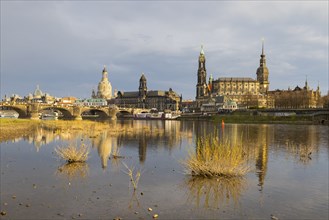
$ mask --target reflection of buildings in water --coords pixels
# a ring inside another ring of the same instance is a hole
[[[236,206],[239,204],[239,200],[242,194],[246,188],[246,179],[239,177],[233,177],[229,178],[225,177],[212,178],[196,177],[188,178],[184,184],[184,189],[187,184],[188,192],[188,196],[187,200],[190,202],[195,203],[197,207],[203,206],[205,208],[218,208],[222,205],[232,203]]]
[[[164,137],[168,145],[169,152],[171,153],[171,151],[174,146],[181,145],[182,137],[186,136],[184,135],[186,134],[181,131],[181,125],[180,121],[172,120],[164,120]],[[179,143],[181,144],[178,144]]]
[[[267,170],[268,154],[268,147],[271,141],[273,142],[273,127],[266,125],[248,125],[230,124],[226,124],[224,128],[219,125],[214,124],[207,122],[199,122],[197,121],[193,123],[194,132],[197,138],[202,137],[209,135],[213,135],[217,136],[221,139],[224,140],[228,139],[231,144],[237,146],[241,146],[243,147],[249,162],[250,163],[255,163],[256,169],[256,173],[259,179],[258,184],[261,188],[262,191]]]
[[[144,163],[146,159],[147,143],[147,142],[145,134],[143,134],[139,136],[139,160],[142,165]]]
[[[255,163],[256,169],[256,174],[258,177],[258,185],[260,186],[260,190],[262,191],[264,185],[268,162],[268,146],[270,141],[269,130],[270,129],[268,125],[260,125],[256,127],[258,127],[256,143],[258,147],[256,149],[256,165]]]
[[[118,144],[120,145],[124,144],[128,146],[134,146],[138,145],[138,149],[139,159],[141,163],[145,163],[146,159],[147,151],[148,146],[159,148],[164,147],[170,151],[173,147],[178,146],[183,137],[187,136],[184,131],[181,131],[181,121],[152,120],[133,120],[129,121],[125,121],[124,124],[125,128],[134,131],[132,132],[119,133],[118,138]]]
[[[225,127],[225,132],[224,136],[230,137],[232,144],[236,144],[240,145],[242,144],[247,155],[250,161],[255,161],[256,170],[256,174],[258,177],[258,185],[263,189],[267,169],[268,157],[268,148],[269,144],[272,139],[269,135],[273,133],[269,131],[270,127],[264,124],[262,125],[247,125],[243,126],[236,124],[232,124]]]
[[[283,150],[287,153],[289,157],[293,158],[297,163],[301,163],[305,165],[310,164],[311,160],[318,155],[321,144],[321,140],[319,130],[315,125],[308,125],[306,126],[294,126],[286,128],[283,133],[279,127],[275,131],[275,137],[277,148],[276,150]],[[326,142],[327,144],[327,139]]]
[[[93,147],[96,147],[101,160],[102,168],[106,168],[108,163],[109,158],[111,154],[111,151],[116,152],[117,152],[117,137],[114,137],[109,135],[105,132],[102,132],[97,138],[93,139],[92,144]]]
[[[263,145],[263,146],[260,145],[258,150],[258,154],[256,158],[256,174],[258,177],[258,184],[260,187],[260,189],[262,192],[264,183],[267,170],[268,156],[268,149],[267,145]]]
[[[28,142],[34,145],[36,149],[37,153],[40,150],[41,146],[48,144],[54,141],[56,138],[52,130],[48,130],[41,127],[37,127],[36,129],[35,127],[34,133],[30,136],[28,138]]]
[[[318,151],[319,141],[319,135],[317,132],[318,130],[315,125],[309,125],[305,126],[294,126],[285,128],[283,132],[280,128],[281,127],[276,127],[275,131],[274,132],[274,136],[275,140],[279,146],[284,146],[284,148],[287,144],[287,142],[292,142],[298,145],[301,145],[299,144],[315,147],[316,147]]]
[[[308,126],[307,131],[307,140],[306,144],[304,141],[304,146],[307,146],[305,147],[311,149],[315,148],[313,149],[318,152],[319,148],[318,147],[319,143],[319,139],[316,134],[316,131],[315,126]]]

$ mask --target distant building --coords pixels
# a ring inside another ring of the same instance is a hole
[[[110,82],[108,79],[108,73],[106,67],[105,65],[104,68],[102,72],[102,78],[98,85],[98,87],[97,94],[93,89],[91,97],[93,98],[110,99],[112,98],[112,87]]]
[[[268,69],[266,65],[266,61],[264,51],[264,44],[262,44],[262,50],[260,62],[260,65],[257,69],[256,73],[257,79],[253,79],[248,77],[220,77],[214,80],[211,74],[207,83],[206,59],[204,51],[202,46],[198,61],[199,62],[198,69],[197,77],[196,94],[196,98],[197,106],[200,107],[204,104],[209,104],[210,97],[224,96],[228,99],[237,104],[238,106],[247,108],[254,107],[273,107],[273,98],[268,95],[269,85],[268,77],[269,73]]]
[[[181,100],[181,96],[180,96],[174,91],[170,87],[169,91],[155,90],[148,90],[147,86],[147,82],[146,78],[143,73],[139,81],[139,87],[138,91],[127,92],[119,91],[117,92],[117,96],[113,102],[120,107],[139,108],[143,108],[148,109],[155,108],[159,110],[159,111],[163,111],[167,109],[175,111],[180,109]]]
[[[63,105],[73,105],[77,99],[78,98],[74,97],[70,96],[71,97],[64,97],[59,100],[58,104]]]
[[[75,100],[75,105],[80,106],[85,106],[92,107],[92,106],[96,107],[107,106],[107,102],[106,99],[98,98],[99,99],[95,98],[90,98],[92,99],[81,99]]]
[[[301,88],[297,85],[294,89],[282,90],[269,91],[269,94],[274,97],[275,101],[275,108],[288,109],[295,108],[293,109],[308,108],[322,108],[323,106],[319,85],[316,90],[310,89],[310,88],[306,79],[305,83],[305,87]]]
[[[52,96],[47,93],[42,92],[39,87],[39,85],[37,85],[35,90],[32,95],[31,93],[26,96],[22,97],[16,94],[13,94],[11,97],[7,98],[6,95],[4,101],[19,104],[31,103],[35,103],[54,104],[57,99],[56,97]]]
[[[29,103],[29,102],[36,103],[36,102],[39,103],[53,104],[56,100],[56,98],[55,97],[50,95],[47,93],[42,92],[38,84],[34,92],[33,91],[33,95],[31,94],[30,94],[26,97],[24,97],[25,101]]]

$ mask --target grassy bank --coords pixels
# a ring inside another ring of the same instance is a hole
[[[142,133],[148,135],[162,134],[164,131],[163,129],[155,128],[151,128],[147,126],[136,128],[132,126],[131,127],[119,124],[114,121],[112,122],[107,121],[99,122],[92,121],[86,120],[76,121],[72,120],[41,120],[19,119],[0,119],[0,142],[11,140],[17,138],[34,134],[37,129],[40,128],[51,131],[58,134],[63,133],[71,133],[78,132],[83,134],[91,138],[97,137],[101,132],[107,131],[109,135],[125,134],[136,135]]]
[[[251,115],[235,114],[231,114],[229,115],[216,115],[212,116],[210,120],[212,120],[217,123],[221,123],[222,119],[225,123],[255,123],[282,124],[313,124],[313,121],[311,116],[271,116]]]
[[[3,118],[1,119],[0,120],[0,142],[10,140],[21,137],[27,135],[33,134],[33,133],[35,129],[39,124],[39,122],[28,119],[15,119]]]

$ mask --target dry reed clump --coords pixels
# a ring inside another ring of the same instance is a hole
[[[89,149],[86,145],[82,144],[81,145],[80,147],[79,147],[75,145],[70,145],[66,147],[59,147],[55,148],[55,151],[59,157],[65,160],[69,163],[80,162],[84,162],[88,159],[89,153]]]
[[[122,164],[126,167],[127,171],[128,172],[124,172],[130,177],[130,180],[133,186],[134,190],[135,191],[136,191],[139,181],[141,174],[141,172],[139,171],[136,172],[134,176],[134,172],[135,168],[134,167],[130,168],[124,163]]]
[[[196,144],[196,151],[191,151],[189,152],[187,160],[183,161],[182,163],[193,176],[214,177],[221,177],[219,176],[227,177],[242,176],[246,174],[250,169],[247,163],[247,159],[246,154],[243,149],[242,145],[233,145],[227,140],[220,140],[215,137],[208,136],[197,139]]]

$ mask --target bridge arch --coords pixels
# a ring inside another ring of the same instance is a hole
[[[28,117],[27,111],[27,107],[25,106],[18,106],[4,105],[6,106],[1,106],[1,108],[8,109],[8,110],[12,110],[16,111],[19,115],[18,117],[20,118],[24,118]]]
[[[86,112],[90,112],[92,116],[93,115],[98,115],[100,119],[101,118],[105,118],[109,117],[109,115],[107,111],[102,109],[92,108],[88,109],[84,109],[81,111],[81,115],[82,115]]]
[[[40,113],[43,110],[53,110],[60,111],[63,115],[64,118],[73,118],[73,114],[67,109],[66,108],[51,106],[52,107],[47,106],[49,107],[40,108],[39,111]]]

